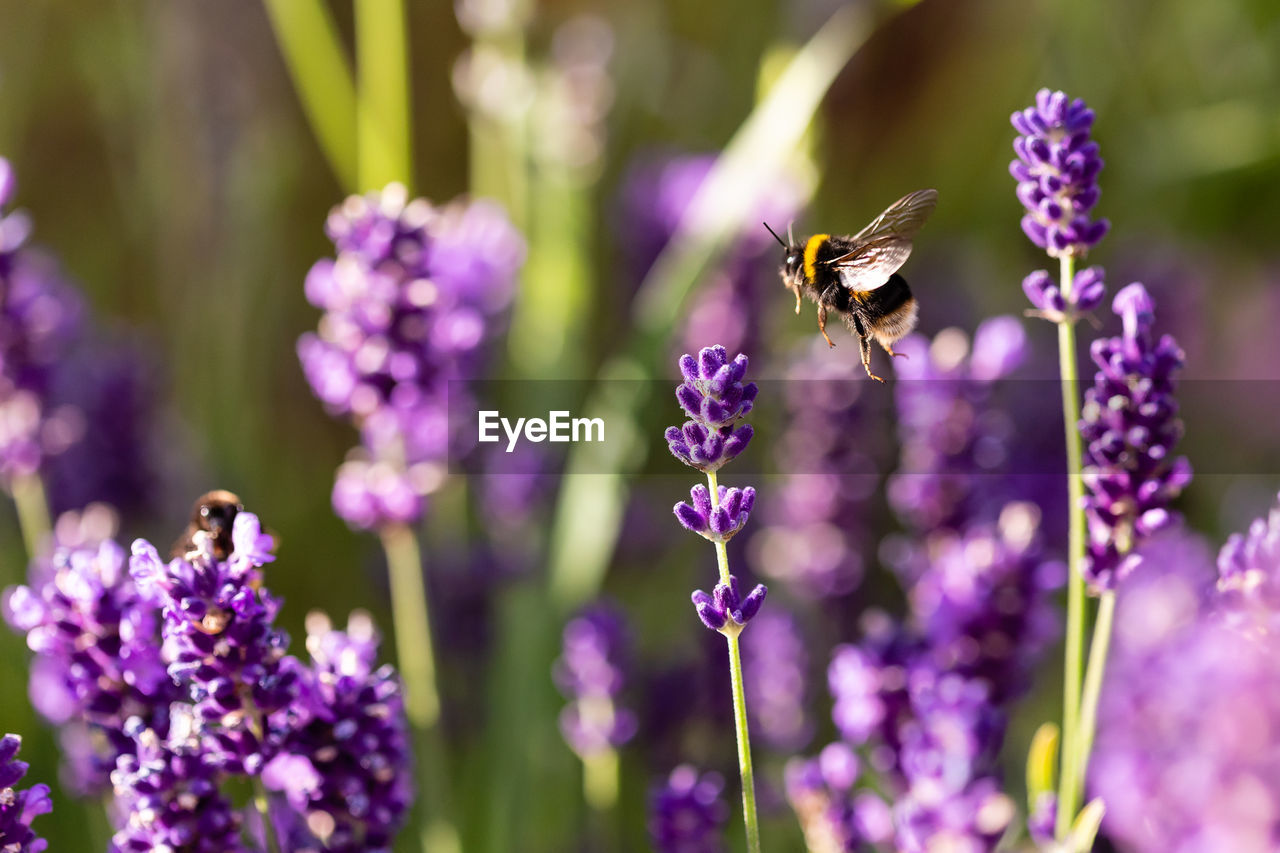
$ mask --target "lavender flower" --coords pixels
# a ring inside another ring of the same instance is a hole
[[[1030,240],[1052,256],[1083,255],[1103,238],[1109,227],[1107,220],[1091,220],[1090,215],[1099,198],[1097,177],[1103,165],[1097,144],[1089,137],[1095,115],[1080,98],[1070,102],[1064,93],[1042,89],[1037,93],[1035,106],[1013,114],[1011,122],[1020,135],[1013,141],[1017,159],[1010,164],[1010,172],[1018,183],[1017,196],[1028,211],[1022,219],[1022,228]]]
[[[748,365],[747,357],[741,354],[731,361],[724,346],[702,348],[697,358],[686,354],[679,359],[684,382],[677,387],[676,398],[690,419],[681,427],[668,427],[665,436],[672,454],[686,464],[706,472],[714,472],[743,451],[753,435],[752,426],[736,422],[750,411],[758,390],[756,384],[742,382]]]
[[[673,509],[677,519],[688,530],[698,534],[711,541],[727,542],[746,524],[755,499],[755,490],[751,486],[743,489],[718,487],[718,501],[714,509],[707,487],[700,484],[691,488],[691,503],[678,502]]]
[[[815,759],[792,759],[786,766],[785,783],[787,797],[799,819],[807,848],[812,853],[850,853],[890,841],[892,837],[892,818],[884,801],[870,792],[856,792],[855,785],[861,776],[861,767],[856,755],[848,745],[838,741],[826,746]]]
[[[114,853],[148,853],[165,849],[185,853],[251,853],[240,839],[240,818],[229,800],[220,792],[218,771],[204,760],[200,743],[191,733],[191,720],[176,719],[168,738],[136,721],[129,729],[136,741],[136,752],[122,755],[112,777],[117,799],[126,817],[112,840]]]
[[[1115,636],[1099,710],[1097,739],[1088,774],[1091,791],[1107,803],[1103,830],[1119,847],[1139,853],[1191,853],[1201,851],[1264,851],[1275,847],[1275,815],[1280,813],[1280,758],[1273,747],[1280,718],[1280,673],[1275,664],[1280,648],[1276,633],[1229,618],[1233,601],[1213,592],[1213,557],[1203,542],[1180,530],[1166,531],[1143,544],[1144,570],[1119,583]]]
[[[16,759],[21,746],[21,737],[7,733],[0,740],[0,850],[13,853],[40,853],[47,849],[47,842],[37,837],[31,827],[34,818],[52,810],[48,786],[41,783],[20,791],[13,788],[26,774],[29,765]],[[3,199],[6,163],[0,158],[0,203]]]
[[[692,600],[699,618],[708,629],[735,636],[759,611],[767,594],[767,588],[760,583],[744,597],[740,595],[738,577],[730,575],[728,582],[716,583],[711,595],[702,590],[696,590],[692,595]]]
[[[290,805],[325,851],[384,853],[389,850],[413,800],[412,755],[400,681],[391,665],[376,667],[379,636],[367,614],[357,612],[351,615],[346,631],[335,630],[326,616],[313,612],[307,619],[307,645],[313,664],[305,674],[301,702],[284,745],[262,772],[265,786],[284,792]]]
[[[335,510],[353,525],[364,527],[416,520],[423,511],[422,497],[439,486],[451,439],[447,415],[449,381],[470,379],[479,368],[484,346],[512,295],[515,273],[523,259],[524,244],[495,206],[481,202],[436,209],[423,200],[408,200],[405,188],[394,184],[381,191],[351,198],[329,215],[327,230],[337,249],[337,259],[318,261],[306,278],[307,299],[325,312],[317,333],[304,335],[298,342],[298,354],[311,387],[332,414],[350,417],[362,431],[363,465],[344,466],[334,493]]]
[[[1106,291],[1104,270],[1100,267],[1094,266],[1075,272],[1070,295],[1064,295],[1057,284],[1047,271],[1037,270],[1023,279],[1023,290],[1036,310],[1026,312],[1030,316],[1036,316],[1054,323],[1073,323],[1082,316],[1088,315],[1100,306]]]
[[[648,826],[651,840],[657,853],[720,853],[725,849],[721,836],[728,819],[728,808],[722,798],[723,781],[718,774],[708,773],[700,775],[696,769],[686,764],[674,768],[665,784],[655,788],[651,795]]]
[[[553,670],[554,681],[569,701],[560,716],[560,730],[572,750],[581,757],[585,758],[618,748],[630,740],[637,731],[637,718],[632,711],[619,705],[618,699],[625,685],[629,643],[622,615],[614,608],[605,604],[596,604],[587,608],[569,622],[564,629],[562,654]]]
[[[1233,533],[1221,549],[1217,562],[1219,574],[1218,589],[1224,593],[1259,598],[1279,610],[1280,597],[1280,497],[1266,517],[1253,520],[1246,533]]]
[[[169,675],[186,688],[202,732],[207,737],[205,761],[233,772],[256,774],[279,746],[280,735],[267,727],[269,715],[285,708],[297,694],[297,670],[291,665],[281,665],[290,639],[272,624],[281,603],[261,587],[261,566],[274,558],[267,550],[271,538],[262,534],[256,515],[242,511],[235,516],[231,552],[225,560],[215,558],[211,536],[201,530],[193,535],[195,550],[164,565],[152,543],[138,539],[133,545],[130,572],[140,592],[162,604],[164,649]]]
[[[1134,283],[1118,292],[1112,306],[1123,322],[1122,336],[1096,340],[1090,349],[1098,369],[1093,386],[1086,391],[1080,428],[1086,447],[1086,463],[1082,475],[1087,491],[1085,507],[1090,538],[1083,574],[1095,590],[1109,588],[1142,560],[1134,547],[1175,520],[1168,506],[1191,480],[1191,468],[1185,457],[1172,458],[1173,449],[1183,432],[1174,393],[1175,375],[1184,362],[1182,351],[1170,335],[1154,338],[1154,305],[1142,284]]]
[[[32,666],[31,695],[33,704],[53,725],[88,725],[92,747],[85,773],[74,775],[75,789],[87,794],[101,791],[119,755],[132,749],[132,739],[124,731],[129,718],[139,718],[160,726],[177,692],[166,671],[157,641],[159,637],[158,612],[140,593],[128,575],[124,550],[113,541],[116,523],[113,513],[101,504],[79,513],[64,513],[55,526],[52,554],[36,558],[30,570],[30,585],[16,587],[6,594],[6,615],[12,626],[26,633],[28,646],[37,654]]]
[[[56,369],[80,329],[83,306],[78,294],[65,283],[55,261],[26,246],[32,228],[29,218],[21,212],[3,213],[15,190],[15,178],[9,162],[0,157],[0,485],[7,488],[13,477],[30,476],[38,470],[44,457],[59,454],[78,437],[83,422],[75,410],[51,406],[49,398]]]
[[[803,747],[812,738],[813,726],[806,705],[809,660],[798,620],[786,610],[772,609],[756,615],[753,630],[743,635],[742,646],[745,684],[751,728],[764,742],[780,752],[793,752]]]

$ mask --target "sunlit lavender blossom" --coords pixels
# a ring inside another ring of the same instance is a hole
[[[1056,323],[1073,323],[1081,317],[1089,315],[1101,305],[1106,291],[1104,270],[1100,267],[1094,266],[1075,272],[1070,296],[1064,294],[1048,271],[1038,270],[1024,277],[1023,290],[1034,307],[1028,314]]]
[[[857,363],[830,359],[825,343],[811,346],[787,371],[785,430],[778,442],[777,467],[789,473],[762,500],[758,512],[764,523],[750,541],[749,554],[753,567],[761,574],[785,583],[791,594],[806,598],[823,598],[848,594],[861,582],[870,527],[867,521],[881,479],[874,462],[883,434],[868,414],[863,372]]]
[[[861,775],[860,761],[848,744],[838,741],[827,746],[813,759],[792,759],[786,767],[785,784],[787,797],[799,820],[809,853],[854,853],[870,845],[884,844],[892,839],[892,817],[889,806],[876,794],[854,788]]]
[[[975,517],[991,518],[1010,497],[1010,484],[993,475],[1007,471],[1010,443],[1015,429],[1011,417],[991,402],[994,384],[1018,368],[1026,358],[1027,344],[1021,322],[1011,317],[996,317],[983,322],[974,333],[972,347],[962,331],[952,328],[938,333],[931,341],[916,334],[898,343],[897,350],[911,356],[896,366],[899,380],[894,394],[901,445],[901,465],[887,484],[888,500],[900,519],[915,531],[956,526]]]
[[[38,784],[22,790],[14,790],[28,770],[28,764],[16,759],[22,743],[20,736],[6,733],[0,740],[0,849],[8,853],[41,853],[47,849],[47,842],[37,837],[31,825],[35,817],[52,811],[48,785]],[[0,197],[3,197],[6,163],[0,159]]]
[[[391,665],[376,666],[379,637],[367,613],[352,614],[346,631],[336,630],[325,615],[313,612],[307,619],[307,647],[313,662],[303,675],[304,687],[284,744],[262,773],[267,788],[282,791],[300,819],[322,846],[316,849],[335,853],[384,853],[389,850],[413,800],[412,755],[400,681]]]
[[[1215,593],[1213,558],[1205,544],[1181,530],[1166,531],[1143,544],[1143,570],[1120,582],[1114,640],[1100,706],[1097,739],[1089,770],[1090,791],[1107,803],[1102,831],[1123,849],[1135,853],[1204,853],[1210,851],[1261,853],[1275,849],[1276,815],[1280,814],[1280,759],[1273,745],[1280,720],[1280,643],[1275,632],[1232,618],[1233,600]]]
[[[135,751],[121,756],[112,777],[116,797],[125,818],[112,840],[112,853],[154,853],[159,850],[180,853],[251,853],[240,839],[240,817],[229,800],[220,792],[218,770],[205,761],[199,742],[191,734],[191,721],[175,720],[172,733],[166,738],[137,721],[129,728],[136,741]]]
[[[34,475],[44,458],[59,453],[78,438],[84,422],[74,409],[54,409],[49,400],[54,373],[80,329],[83,304],[77,292],[65,283],[56,261],[27,246],[32,225],[23,212],[5,212],[17,186],[10,162],[0,157],[0,486],[7,488],[13,477]]]
[[[1280,497],[1265,517],[1258,518],[1251,522],[1246,533],[1232,533],[1218,554],[1219,588],[1224,593],[1259,599],[1280,611],[1280,567]]]
[[[1053,256],[1082,255],[1098,243],[1107,232],[1109,225],[1106,219],[1094,221],[1089,217],[1100,196],[1096,178],[1103,165],[1097,143],[1090,138],[1095,115],[1080,98],[1071,102],[1064,93],[1042,89],[1037,93],[1035,105],[1013,114],[1011,122],[1020,135],[1013,141],[1017,159],[1010,164],[1010,172],[1018,183],[1017,196],[1028,211],[1022,220],[1022,228],[1032,242]]]
[[[690,419],[681,427],[669,427],[664,434],[671,453],[687,465],[706,472],[714,472],[744,451],[753,434],[753,427],[737,422],[751,411],[758,389],[754,382],[743,382],[748,365],[747,356],[740,354],[731,360],[724,346],[712,346],[701,349],[696,359],[692,355],[684,354],[679,361],[684,380],[676,389],[677,401]]]
[[[1112,306],[1123,322],[1122,336],[1095,340],[1090,351],[1098,367],[1093,386],[1086,390],[1080,428],[1087,456],[1082,474],[1086,489],[1085,507],[1090,536],[1083,574],[1095,590],[1109,588],[1142,561],[1137,547],[1146,538],[1175,522],[1170,504],[1191,480],[1191,467],[1185,457],[1173,458],[1173,449],[1183,433],[1174,391],[1175,377],[1184,362],[1183,353],[1171,336],[1154,337],[1154,305],[1142,284],[1133,283],[1118,292]]]
[[[130,572],[140,592],[162,604],[164,651],[170,676],[186,688],[205,739],[205,761],[233,772],[256,774],[279,747],[280,733],[269,730],[269,715],[283,709],[298,695],[296,666],[282,665],[289,642],[288,635],[273,624],[281,602],[261,587],[261,567],[275,558],[270,552],[271,537],[262,534],[257,517],[248,511],[236,514],[233,529],[233,549],[225,561],[215,557],[210,536],[202,531],[194,534],[195,550],[164,564],[152,543],[139,539],[133,544]]]
[[[721,853],[726,849],[721,836],[728,820],[729,810],[723,798],[723,779],[716,773],[700,774],[692,766],[682,765],[673,770],[666,782],[653,790],[650,797],[648,826],[650,838],[657,853]]]
[[[691,596],[698,616],[707,628],[729,635],[738,633],[759,611],[767,595],[767,588],[759,583],[745,596],[741,595],[739,582],[736,576],[730,575],[728,582],[718,582],[710,595],[699,588]]]
[[[417,520],[423,510],[422,498],[440,485],[451,440],[447,414],[452,381],[473,379],[482,361],[482,344],[491,337],[513,294],[514,278],[524,256],[524,243],[496,205],[480,201],[437,208],[422,199],[410,200],[404,187],[394,184],[379,192],[349,198],[330,213],[326,229],[337,250],[337,258],[318,261],[306,277],[307,300],[325,311],[317,331],[300,338],[297,351],[312,389],[332,414],[350,418],[362,431],[362,455],[342,467],[334,493],[335,510],[353,525],[364,527]]]
[[[100,793],[120,754],[132,749],[132,739],[124,733],[127,720],[138,716],[153,725],[162,725],[170,704],[179,694],[169,677],[159,649],[159,611],[140,594],[128,574],[126,553],[113,539],[117,525],[112,511],[98,504],[80,513],[65,513],[56,523],[52,551],[32,562],[29,585],[8,590],[5,603],[6,616],[13,627],[26,633],[27,644],[36,654],[31,666],[30,694],[33,706],[56,726],[88,726],[84,772],[69,776],[76,790],[86,793]]]
[[[677,503],[673,509],[677,519],[687,530],[698,534],[711,541],[727,542],[745,526],[755,500],[755,489],[751,487],[742,488],[718,486],[718,500],[713,508],[710,493],[706,486],[699,484],[691,488],[691,501]]]
[[[753,735],[780,753],[793,752],[805,746],[812,736],[814,726],[807,707],[807,694],[809,659],[798,620],[787,610],[772,608],[757,615],[752,631],[742,634],[744,678],[750,727]]]
[[[554,666],[553,675],[556,684],[570,702],[560,713],[560,727],[563,737],[576,754],[585,758],[622,746],[635,735],[638,723],[635,713],[620,704],[619,699],[626,683],[630,644],[622,614],[610,605],[597,603],[583,610],[566,625],[563,634],[562,654]]]

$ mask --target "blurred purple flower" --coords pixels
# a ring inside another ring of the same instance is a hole
[[[1037,93],[1035,105],[1012,115],[1011,122],[1019,134],[1013,145],[1017,158],[1010,165],[1010,172],[1018,183],[1017,196],[1028,211],[1022,220],[1023,230],[1033,243],[1053,256],[1082,255],[1099,242],[1109,229],[1107,220],[1091,221],[1090,215],[1099,198],[1097,178],[1103,165],[1097,143],[1091,139],[1090,132],[1095,115],[1080,98],[1071,102],[1064,93],[1042,89]]]
[[[630,644],[622,614],[609,604],[597,603],[586,608],[569,622],[564,628],[562,652],[553,669],[553,679],[569,702],[560,714],[560,727],[563,737],[576,754],[584,758],[617,748],[629,741],[636,734],[637,718],[633,712],[619,704],[619,697],[626,684]]]
[[[745,688],[751,730],[754,736],[777,751],[788,754],[804,747],[812,737],[814,727],[807,708],[807,690],[809,657],[797,618],[785,609],[772,608],[756,615],[753,631],[742,634],[742,648]]]
[[[379,636],[367,613],[352,613],[346,631],[336,630],[325,615],[313,612],[307,619],[307,647],[313,663],[303,674],[303,690],[282,749],[265,767],[262,780],[268,789],[281,791],[323,850],[335,853],[388,853],[413,801],[412,754],[401,685],[391,665],[376,666]]]
[[[307,275],[306,298],[325,312],[316,331],[300,338],[297,351],[314,392],[332,414],[349,417],[361,430],[364,466],[344,467],[334,491],[335,510],[351,524],[364,528],[417,520],[424,510],[423,497],[440,484],[452,436],[447,418],[450,394],[465,393],[449,383],[474,378],[483,363],[484,343],[492,338],[513,293],[515,276],[524,256],[524,243],[496,205],[481,201],[436,208],[421,199],[409,200],[404,187],[394,184],[379,192],[350,197],[330,214],[326,228],[337,249],[337,259],[318,261]]]
[[[700,775],[696,769],[686,764],[674,768],[665,783],[653,790],[650,800],[648,827],[651,840],[657,853],[722,853],[725,848],[721,835],[728,820],[728,808],[723,799],[723,781],[718,774],[708,773]]]
[[[171,734],[167,738],[135,721],[128,730],[136,741],[135,751],[121,756],[112,777],[117,802],[126,816],[112,840],[112,850],[118,853],[149,853],[162,850],[183,851],[187,853],[251,853],[240,839],[240,817],[218,787],[219,771],[204,760],[200,743],[190,735],[191,721],[175,720]]]
[[[165,564],[152,544],[140,539],[133,544],[129,570],[140,592],[162,605],[164,650],[170,677],[186,688],[205,742],[203,760],[232,772],[256,774],[279,747],[281,733],[271,729],[268,718],[294,701],[299,691],[297,667],[284,663],[289,636],[273,624],[281,602],[261,587],[261,566],[274,557],[260,550],[263,538],[256,515],[239,511],[233,524],[233,550],[225,561],[215,557],[210,536],[202,530],[193,535],[194,550]]]
[[[1266,517],[1252,520],[1246,533],[1233,533],[1219,552],[1217,563],[1219,575],[1218,589],[1228,595],[1257,600],[1266,604],[1272,609],[1280,611],[1280,497]]]
[[[699,618],[707,628],[729,635],[735,634],[758,613],[767,595],[767,588],[759,583],[746,597],[741,596],[737,577],[731,575],[728,582],[717,583],[710,594],[698,589],[692,595],[692,600]]]
[[[117,523],[111,509],[95,504],[81,513],[66,513],[57,520],[51,552],[36,558],[29,571],[30,583],[5,592],[5,616],[14,628],[26,633],[27,645],[37,654],[32,664],[30,691],[33,706],[50,722],[59,726],[87,726],[93,753],[76,756],[88,772],[72,777],[78,790],[87,794],[100,793],[119,754],[132,749],[132,739],[125,734],[126,721],[137,716],[159,726],[179,693],[168,676],[159,648],[159,611],[142,597],[127,573],[126,552],[113,540]]]
[[[10,853],[41,853],[47,849],[47,842],[37,837],[31,827],[34,818],[52,811],[48,785],[38,784],[23,790],[14,790],[26,773],[29,766],[16,758],[22,743],[20,736],[6,733],[0,740],[0,849]],[[0,203],[3,202],[6,163],[0,158]]]
[[[1082,475],[1086,488],[1085,506],[1090,538],[1083,574],[1095,590],[1108,588],[1138,565],[1142,558],[1135,548],[1146,538],[1175,521],[1169,506],[1191,479],[1191,467],[1185,457],[1173,458],[1173,450],[1183,431],[1174,394],[1175,377],[1185,358],[1172,336],[1154,337],[1154,305],[1142,284],[1134,283],[1118,292],[1112,307],[1123,323],[1122,336],[1095,340],[1090,351],[1098,368],[1092,388],[1086,389],[1080,429],[1087,453]]]

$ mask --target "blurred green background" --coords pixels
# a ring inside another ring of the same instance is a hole
[[[57,254],[100,318],[153,348],[165,374],[171,463],[158,514],[123,531],[166,540],[182,526],[191,498],[212,486],[234,489],[284,542],[269,584],[288,601],[280,620],[297,637],[307,610],[367,607],[391,631],[377,539],[350,532],[329,508],[333,470],[355,438],[349,426],[326,417],[306,385],[294,354],[295,340],[318,319],[301,292],[311,262],[333,251],[322,230],[325,214],[345,195],[306,122],[263,7],[253,0],[0,1],[0,152],[19,175],[18,204],[34,216],[37,242]],[[1015,0],[925,0],[911,7],[864,7],[877,26],[827,92],[808,139],[816,168],[815,196],[796,230],[854,231],[887,202],[916,187],[935,186],[943,199],[913,262],[927,332],[1025,308],[1019,281],[1046,261],[1023,237],[1007,164],[1011,156],[1008,116],[1046,85],[1086,99],[1099,115],[1094,131],[1106,159],[1099,212],[1112,221],[1112,234],[1092,259],[1129,278],[1145,277],[1158,298],[1185,306],[1189,379],[1280,379],[1277,223],[1280,211],[1280,6],[1268,0],[1226,3],[1173,0],[1103,4]],[[825,0],[631,0],[613,3],[542,0],[530,12],[523,49],[532,68],[542,67],[559,25],[588,14],[612,30],[612,101],[599,135],[599,156],[574,169],[567,183],[580,207],[569,225],[587,238],[561,250],[586,273],[572,378],[591,377],[631,323],[619,268],[627,235],[614,230],[619,180],[634,157],[650,150],[712,152],[722,148],[752,110],[764,80],[838,8]],[[454,64],[470,44],[448,2],[409,3],[415,193],[442,202],[490,179],[453,86]],[[624,552],[613,558],[606,588],[625,601],[647,653],[673,655],[699,631],[683,611],[702,551],[691,551],[669,523],[661,574]],[[471,826],[489,850],[569,850],[583,825],[575,761],[552,730],[510,748],[529,750],[539,783],[512,813],[506,845]],[[534,705],[512,709],[472,675],[469,658],[445,663],[444,692],[463,695],[486,715],[467,734],[523,713],[548,721],[560,703],[546,677],[560,615],[550,611],[526,673]],[[1216,541],[1263,510],[1280,478],[1261,469],[1255,476],[1202,475],[1183,502],[1193,524]],[[0,710],[0,730],[24,732],[32,779],[54,782],[57,754],[27,706],[22,642],[0,631],[6,699]],[[1275,425],[1242,414],[1188,440],[1188,454],[1237,434],[1264,459],[1276,451]],[[625,822],[638,838],[646,787],[657,769],[627,754],[623,787]],[[76,810],[62,807],[41,825],[54,850],[91,850]],[[426,544],[435,584],[464,578],[468,555],[445,547],[438,521]],[[19,576],[22,551],[10,505],[0,505],[0,555],[6,584]],[[476,736],[456,771],[472,801],[484,801],[486,745]],[[541,570],[494,608],[499,629],[543,599]],[[796,320],[779,289],[777,334],[797,339],[813,334],[812,319]],[[769,826],[770,850],[799,849],[798,833],[785,812]],[[687,483],[645,480],[661,513]],[[1054,715],[1053,674],[1029,717]],[[351,40],[351,4],[330,4],[345,39]],[[535,376],[500,364],[498,374],[560,378],[564,362]],[[501,659],[502,641],[489,638],[485,660]],[[719,748],[690,758],[712,764],[725,757]],[[541,273],[553,281],[561,268],[553,254]],[[534,208],[526,222],[536,229],[548,212]],[[669,627],[672,606],[680,608],[680,628]],[[1024,742],[1011,735],[1014,764]],[[1028,327],[1042,345],[1048,330]]]

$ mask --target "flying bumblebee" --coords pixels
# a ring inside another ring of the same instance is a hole
[[[871,338],[875,339],[890,356],[905,355],[895,352],[891,345],[914,329],[918,307],[905,280],[897,272],[910,256],[913,238],[937,205],[937,191],[924,188],[900,199],[854,236],[815,235],[797,243],[788,228],[788,241],[784,241],[765,223],[766,227],[784,248],[784,262],[780,271],[784,285],[796,295],[796,314],[800,313],[802,293],[818,304],[818,328],[830,346],[835,347],[825,329],[828,311],[837,312],[860,342],[862,364],[870,378],[883,382],[870,368]]]
[[[195,548],[194,536],[199,530],[210,534],[213,546],[214,557],[224,561],[232,550],[232,531],[235,518],[244,508],[239,496],[227,490],[215,490],[206,493],[196,500],[192,510],[189,524],[171,550],[171,557],[183,557]]]

